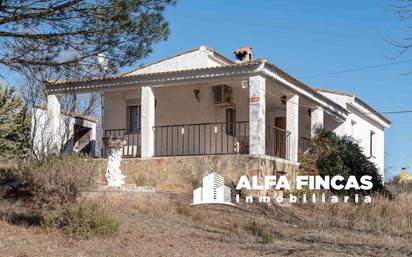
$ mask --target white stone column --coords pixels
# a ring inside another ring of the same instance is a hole
[[[260,76],[254,76],[249,78],[249,154],[254,155],[265,155],[265,136],[266,124],[265,120],[266,102],[265,96],[266,86],[266,81],[264,77]]]
[[[324,125],[324,112],[322,108],[316,107],[318,108],[312,109],[311,114],[311,138],[313,138],[317,135],[316,134],[317,129],[323,129]]]
[[[154,133],[153,128],[155,124],[155,99],[152,88],[148,86],[143,86],[141,93],[141,158],[154,157]]]
[[[60,155],[62,138],[61,139],[60,130],[61,125],[60,122],[60,117],[61,109],[59,96],[55,95],[47,95],[47,117],[48,121],[47,126],[47,151],[48,155]]]
[[[91,156],[93,157],[97,157],[96,150],[96,123],[92,123],[90,138],[91,146]]]
[[[289,141],[290,139],[289,152],[290,160],[296,162],[298,161],[298,152],[299,130],[299,95],[289,95],[291,96],[287,96],[286,109],[286,130],[290,132]]]

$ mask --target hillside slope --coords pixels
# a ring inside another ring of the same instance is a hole
[[[0,256],[8,257],[41,256],[120,256],[294,256],[412,256],[412,212],[406,208],[412,199],[411,195],[405,195],[397,205],[390,206],[391,203],[375,202],[373,207],[355,206],[304,206],[280,207],[272,205],[252,204],[242,204],[236,207],[217,205],[208,205],[189,207],[191,196],[165,193],[143,195],[107,195],[94,198],[120,218],[123,224],[120,234],[109,238],[94,238],[87,240],[77,240],[53,231],[47,233],[39,227],[31,227],[27,228],[0,221]],[[399,215],[395,211],[403,212],[405,216],[390,219],[387,215]]]

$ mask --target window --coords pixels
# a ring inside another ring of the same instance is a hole
[[[235,109],[229,108],[227,108],[226,111],[226,134],[230,136],[235,136],[236,134],[235,127],[236,117],[236,113]]]
[[[374,144],[374,138],[375,132],[371,131],[370,132],[370,157],[374,157],[374,150],[373,152]]]
[[[129,133],[139,133],[141,128],[141,110],[140,105],[132,105],[127,107],[127,125],[128,123],[127,129]]]

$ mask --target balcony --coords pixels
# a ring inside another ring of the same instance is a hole
[[[240,122],[228,123],[223,122],[213,123],[190,124],[178,125],[156,126],[154,128],[155,144],[155,156],[178,156],[201,155],[230,154],[247,154],[249,151],[249,122],[245,121]]]
[[[249,154],[249,121],[240,121],[231,123],[222,122],[210,123],[188,124],[157,126],[153,126],[154,136],[154,156],[158,157],[175,156],[209,155],[230,154]],[[289,159],[290,139],[290,132],[273,126],[266,125],[265,151],[267,155],[285,159]],[[133,158],[140,157],[141,145],[141,133],[128,133],[126,129],[110,129],[112,130],[105,130],[104,136],[108,137],[113,136],[127,138],[127,144],[123,149],[123,156],[126,158]],[[107,156],[107,149],[104,154]]]
[[[121,137],[126,139],[127,140],[127,144],[123,147],[122,153],[123,157],[128,158],[135,158],[140,157],[141,149],[141,134],[139,133],[131,133],[126,129],[110,129],[104,131],[104,136],[107,137]],[[108,155],[108,150],[105,146],[104,149],[104,156],[107,157]]]
[[[267,155],[281,158],[289,160],[290,158],[290,136],[291,132],[270,125],[266,125],[266,147],[265,151]]]

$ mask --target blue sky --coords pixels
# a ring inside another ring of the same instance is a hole
[[[207,45],[232,58],[234,48],[253,45],[255,56],[264,57],[296,77],[300,77],[404,60],[412,59],[412,54],[408,53],[399,59],[393,60],[389,58],[395,56],[397,49],[384,40],[388,32],[395,38],[401,39],[406,36],[406,27],[409,21],[402,21],[393,13],[388,10],[396,1],[364,0],[360,1],[350,0],[343,1],[287,0],[268,1],[222,0],[180,0],[176,7],[167,9],[166,16],[170,23],[171,33],[168,41],[156,45],[154,53],[144,63],[190,48]],[[320,87],[329,87],[353,93],[367,102],[380,111],[405,110],[412,110],[412,76],[401,75],[412,70],[412,62],[384,67],[330,76],[302,79],[307,84]],[[402,166],[412,168],[412,113],[386,116],[394,123],[385,133],[385,165],[387,169],[386,177],[399,174]],[[412,18],[408,24],[412,24]]]
[[[236,47],[253,46],[256,57],[265,57],[297,78],[360,67],[412,59],[412,53],[408,53],[399,59],[393,60],[389,58],[396,54],[397,49],[384,40],[388,31],[395,38],[401,39],[406,36],[406,27],[412,23],[412,19],[408,21],[402,21],[394,14],[387,10],[392,4],[396,4],[396,0],[348,0],[344,1],[288,0],[278,0],[274,1],[262,0],[249,1],[243,0],[180,0],[176,7],[168,8],[165,14],[170,23],[171,34],[167,42],[158,43],[149,58],[135,65],[146,63],[190,48],[207,45],[231,58]],[[401,75],[412,70],[412,62],[380,68],[313,78],[301,79],[306,83],[313,86],[333,88],[353,93],[380,111],[412,110],[412,76]],[[412,172],[412,113],[386,116],[394,123],[385,133],[385,165],[387,169],[386,177],[400,174],[401,167],[406,166]],[[2,74],[8,75],[3,69]]]

